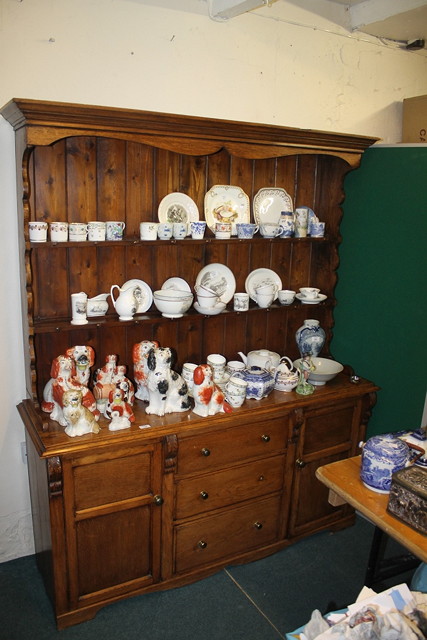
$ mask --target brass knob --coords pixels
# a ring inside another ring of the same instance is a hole
[[[157,506],[161,506],[164,502],[164,500],[161,495],[155,495],[153,499],[155,505]]]
[[[265,435],[262,435],[261,439],[265,442],[269,442],[270,441],[270,437],[271,436],[263,434]]]
[[[200,492],[200,496],[203,500],[207,500],[209,496],[208,492],[204,491],[202,491]]]
[[[201,549],[205,549],[207,546],[207,542],[202,540],[201,539],[198,543],[198,547]]]
[[[258,479],[259,481],[263,481],[265,479],[264,475],[260,475]]]
[[[297,459],[296,461],[296,465],[297,467],[302,469],[303,468],[306,466],[306,462],[300,459]]]
[[[201,450],[201,454],[206,457],[208,457],[210,454],[210,450],[206,448],[204,448]]]
[[[263,525],[263,524],[257,521],[257,522],[254,523],[254,527],[259,530],[262,529]]]

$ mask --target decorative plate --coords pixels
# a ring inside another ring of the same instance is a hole
[[[252,300],[256,301],[256,289],[263,284],[272,284],[276,285],[275,300],[278,296],[278,291],[282,289],[282,282],[279,276],[272,270],[265,268],[260,268],[251,272],[247,277],[245,283],[245,289]]]
[[[232,222],[232,235],[237,235],[236,224],[250,222],[250,203],[249,198],[245,192],[239,187],[235,186],[215,185],[205,194],[204,206],[206,222],[211,231],[215,233],[215,224],[218,222]]]
[[[318,304],[323,301],[327,298],[327,296],[323,294],[318,294],[317,298],[309,299],[297,292],[296,297],[296,298],[302,302],[304,304]]]
[[[282,211],[293,212],[293,205],[291,196],[282,188],[261,188],[254,197],[253,203],[254,217],[256,224],[269,223],[278,223]]]
[[[219,298],[219,302],[228,303],[234,295],[236,288],[236,283],[234,275],[230,269],[224,265],[219,263],[213,263],[205,266],[199,273],[196,279],[195,287],[202,285],[215,291]]]
[[[179,192],[175,192],[167,195],[160,202],[158,209],[158,218],[161,223],[167,222],[171,223],[178,222],[188,223],[199,220],[199,211],[197,205],[190,197],[183,193]]]
[[[141,297],[137,309],[136,314],[140,314],[146,312],[151,306],[153,302],[153,298],[152,291],[149,285],[143,281],[138,279],[131,279],[123,284],[121,288],[126,289],[134,285],[139,287],[141,291]]]
[[[205,315],[217,315],[222,312],[226,308],[226,304],[222,302],[217,303],[214,307],[201,307],[197,301],[195,301],[193,306],[200,314]]]
[[[172,289],[180,291],[186,291],[191,292],[191,288],[187,281],[179,277],[171,277],[164,282],[161,288],[163,290]]]

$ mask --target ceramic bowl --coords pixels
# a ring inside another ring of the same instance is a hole
[[[108,294],[101,294],[93,298],[87,299],[87,317],[94,317],[101,316],[105,315],[108,310],[109,305],[106,299]]]
[[[308,379],[310,383],[316,386],[320,386],[336,377],[343,369],[343,365],[333,360],[326,358],[312,357],[311,359],[316,368],[315,371],[311,372]],[[298,359],[293,362],[295,367],[299,369],[299,364],[302,359]]]
[[[154,303],[157,309],[161,312],[163,316],[175,318],[176,317],[180,317],[190,309],[193,300],[193,296],[191,293],[168,290],[167,294],[158,291],[154,292],[153,297]]]

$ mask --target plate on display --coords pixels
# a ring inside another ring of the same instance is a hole
[[[291,196],[282,188],[261,188],[254,197],[253,204],[254,217],[256,224],[269,223],[278,223],[282,212],[293,212],[293,205]]]
[[[215,233],[215,224],[218,222],[230,222],[232,225],[232,236],[237,234],[236,223],[246,223],[250,222],[250,204],[249,197],[241,188],[236,186],[214,185],[205,195],[204,203],[205,215],[205,219],[210,230]]]
[[[152,291],[149,285],[143,281],[138,279],[131,279],[123,284],[121,288],[126,289],[134,285],[139,287],[141,291],[141,295],[139,299],[138,306],[135,314],[140,314],[146,312],[151,306],[153,302],[153,298]]]
[[[259,286],[267,284],[272,284],[276,285],[275,300],[278,296],[278,291],[282,289],[282,282],[277,273],[272,270],[265,268],[260,268],[251,272],[247,277],[245,283],[245,289],[252,300],[256,301],[256,290]]]
[[[298,293],[297,295],[296,293],[296,298],[299,300],[304,304],[318,304],[323,301],[327,298],[327,296],[323,294],[319,294],[316,298],[309,299],[302,295],[302,294]]]
[[[187,281],[179,277],[171,277],[164,282],[161,288],[163,290],[172,289],[180,291],[186,291],[191,292],[191,288]]]
[[[198,273],[195,284],[196,291],[198,286],[202,285],[209,289],[213,290],[219,298],[219,302],[228,303],[234,295],[236,288],[236,283],[234,275],[230,269],[224,265],[219,263],[213,263],[206,266]]]
[[[183,193],[179,192],[175,192],[167,195],[160,202],[158,209],[158,218],[161,223],[169,222],[170,223],[181,222],[188,223],[200,220],[199,219],[199,211],[197,205],[190,197]]]

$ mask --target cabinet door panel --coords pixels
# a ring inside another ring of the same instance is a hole
[[[275,496],[265,500],[254,502],[244,506],[238,507],[220,514],[210,516],[176,527],[175,561],[176,571],[181,572],[212,562],[218,561],[253,548],[274,542],[278,538],[280,505],[280,496]]]
[[[354,403],[342,406],[328,407],[323,407],[310,413],[307,417],[305,423],[304,435],[303,454],[307,455],[336,446],[342,445],[346,445],[350,446],[353,423]]]
[[[283,484],[283,477],[284,455],[273,458],[268,458],[238,467],[188,479],[178,482],[176,492],[176,518],[178,519],[237,503],[252,498],[274,493],[280,490]]]

